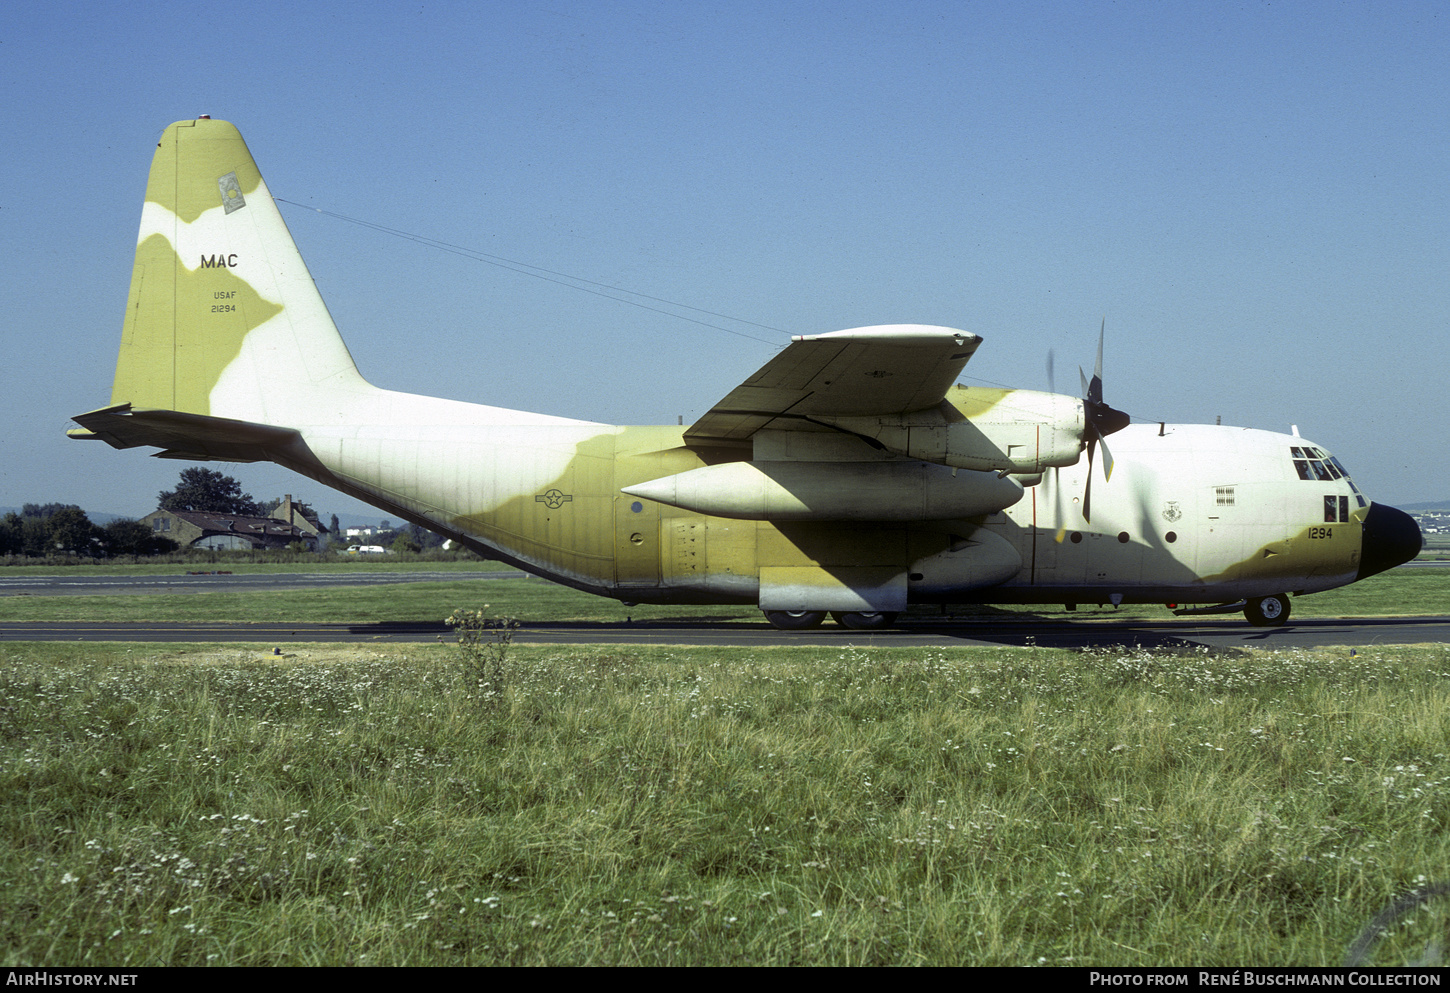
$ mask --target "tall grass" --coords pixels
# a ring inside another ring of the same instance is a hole
[[[1443,647],[1173,656],[1121,650],[1077,653],[1031,648],[924,650],[511,648],[501,662],[502,702],[480,706],[482,690],[450,646],[381,651],[315,645],[276,658],[260,650],[9,644],[0,657],[0,956],[5,964],[648,964],[1335,965],[1366,921],[1396,895],[1445,877],[1450,866],[1449,660]],[[1434,960],[1448,916],[1434,905],[1397,922],[1373,961]]]

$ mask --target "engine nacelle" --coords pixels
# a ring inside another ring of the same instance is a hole
[[[940,406],[929,410],[894,416],[848,417],[817,416],[811,419],[871,440],[891,451],[916,459],[964,469],[1035,473],[1049,467],[1074,465],[1080,456],[1086,426],[1083,401],[1073,397],[1045,392],[953,386]]]

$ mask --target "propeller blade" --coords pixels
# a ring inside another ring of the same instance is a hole
[[[1087,451],[1088,461],[1086,482],[1084,488],[1082,515],[1085,522],[1091,523],[1090,510],[1093,459],[1097,440],[1095,431],[1094,436],[1089,439]]]
[[[1105,334],[1105,315],[1100,328],[1100,338],[1097,352],[1094,381],[1098,389],[1098,394],[1096,398],[1101,403],[1101,393],[1103,354]]]

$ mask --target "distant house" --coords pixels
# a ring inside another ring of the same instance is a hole
[[[311,537],[314,545],[330,532],[320,521],[315,512],[305,504],[293,501],[291,494],[287,494],[277,508],[272,511],[271,517],[294,525]]]
[[[317,532],[309,533],[296,525],[273,517],[253,517],[207,512],[157,510],[141,519],[156,535],[170,538],[183,547],[242,550],[286,549],[295,542],[300,542],[312,549],[317,546]]]

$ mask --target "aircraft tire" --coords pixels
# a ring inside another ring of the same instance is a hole
[[[767,610],[763,612],[768,622],[774,627],[781,630],[803,630],[817,627],[825,620],[826,611],[777,611]]]
[[[1279,626],[1285,623],[1290,613],[1290,603],[1287,593],[1265,597],[1250,599],[1244,609],[1244,614],[1250,625],[1263,627]]]
[[[885,629],[893,626],[898,615],[894,612],[844,612],[834,611],[830,614],[837,624],[852,630],[876,630]]]

